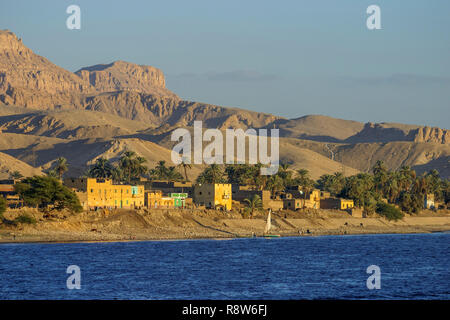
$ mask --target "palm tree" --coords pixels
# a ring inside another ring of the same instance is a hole
[[[106,158],[102,157],[101,157],[97,159],[94,165],[89,169],[89,173],[87,174],[91,177],[96,178],[110,178],[113,176],[113,172],[114,168],[111,164]]]
[[[23,176],[20,172],[16,170],[16,171],[11,172],[9,176],[10,179],[18,180],[22,178],[23,178]]]
[[[390,203],[395,203],[397,198],[398,198],[400,191],[400,189],[398,181],[398,172],[394,172],[389,175],[389,177],[385,183],[383,193]]]
[[[285,163],[281,163],[279,167],[279,171],[284,172],[285,172],[289,169],[290,165],[291,164]]]
[[[68,166],[67,161],[64,157],[60,157],[56,160],[56,164],[54,169],[58,175],[59,179],[62,180],[62,177],[64,173],[68,170]]]
[[[122,181],[123,179],[123,174],[122,170],[118,167],[117,166],[113,166],[112,168],[111,175],[111,179],[115,181]]]
[[[178,163],[177,167],[184,170],[185,179],[186,181],[190,181],[187,174],[187,169],[191,169],[192,168],[191,164],[187,163],[186,159],[182,159],[184,160],[179,164]]]
[[[53,169],[50,169],[46,171],[47,176],[54,178],[58,178],[58,173],[57,171]]]
[[[284,188],[284,184],[283,180],[280,176],[276,175],[273,175],[269,177],[267,183],[267,187],[271,192],[272,195],[275,195],[278,191],[282,191]]]
[[[225,174],[222,167],[216,164],[211,164],[198,176],[196,182],[201,184],[204,183],[208,183],[212,184],[219,183],[226,183]]]
[[[387,182],[389,178],[388,176],[389,172],[386,167],[383,161],[382,160],[378,160],[372,170],[374,176],[375,188],[375,192],[380,193],[384,193],[385,185]]]
[[[178,172],[174,166],[172,166],[168,168],[166,174],[166,179],[170,181],[178,181],[183,179],[183,177],[180,172]]]
[[[442,200],[443,196],[442,197],[443,193],[442,185],[439,173],[436,169],[432,169],[434,170],[431,170],[425,174],[425,178],[427,182],[428,188],[428,193],[431,193],[435,195],[437,199]]]
[[[140,177],[147,172],[148,168],[145,165],[146,162],[147,164],[147,159],[143,158],[145,157],[138,156],[132,161],[133,169],[133,174],[132,174],[134,178],[138,178]]]
[[[285,163],[281,163],[279,167],[279,169],[277,175],[282,178],[284,186],[290,185],[292,181],[292,171],[289,169],[290,165],[290,164]]]
[[[139,156],[133,151],[126,150],[122,155],[119,161],[119,169],[121,170],[123,178],[129,183],[132,181],[130,180],[138,178],[144,174],[148,170],[144,164],[148,161],[144,158]]]
[[[137,155],[134,151],[126,150],[125,150],[119,160],[119,167],[122,171],[124,175],[125,180],[130,183],[131,179],[132,163],[133,158]]]
[[[255,211],[261,209],[263,206],[262,201],[259,195],[256,194],[252,196],[254,197],[244,199],[244,203],[245,201],[247,204],[247,209],[250,213],[250,216],[253,217]]]
[[[220,181],[223,177],[223,172],[220,166],[216,164],[211,164],[210,167],[210,172],[213,185],[214,184]]]
[[[150,175],[152,178],[160,180],[167,179],[168,174],[168,170],[169,170],[166,166],[166,161],[162,160],[161,160],[155,168],[150,170]]]

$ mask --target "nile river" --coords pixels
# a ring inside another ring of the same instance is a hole
[[[0,299],[450,299],[450,233],[434,233],[434,234],[329,236],[268,239],[251,239],[129,242],[103,243],[36,244],[0,244]],[[367,268],[370,264],[380,267],[380,289],[369,290],[366,283],[368,277]],[[71,275],[66,272],[69,265],[79,266],[81,289],[67,289],[67,278]]]

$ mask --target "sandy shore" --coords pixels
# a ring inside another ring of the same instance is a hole
[[[263,236],[263,231],[266,223],[264,214],[257,215],[252,219],[243,219],[239,213],[234,212],[228,213],[210,210],[154,210],[129,211],[121,210],[112,212],[104,211],[73,214],[62,212],[45,217],[39,211],[27,211],[28,215],[33,215],[38,222],[33,225],[22,224],[15,227],[4,223],[0,225],[0,243],[49,242],[79,242],[165,240],[192,239],[224,239],[259,236]],[[394,222],[380,217],[356,218],[349,215],[345,212],[322,210],[311,210],[307,212],[284,212],[272,215],[272,233],[282,236],[310,236],[333,235],[368,234],[393,233],[424,233],[450,231],[450,214],[446,212],[426,212],[417,216],[407,216],[402,220]],[[5,218],[12,219],[21,213],[20,211],[10,211],[5,214]]]

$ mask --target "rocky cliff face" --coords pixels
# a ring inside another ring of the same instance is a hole
[[[450,144],[450,131],[445,129],[435,128],[396,124],[384,123],[366,123],[361,131],[349,138],[345,140],[345,142],[352,143],[376,143],[380,142],[385,143],[397,141],[426,142],[444,144]]]
[[[80,69],[75,74],[53,64],[45,58],[35,54],[22,43],[11,31],[0,31],[0,101],[5,104],[44,110],[61,109],[78,109],[99,111],[129,119],[138,120],[146,122],[151,126],[157,126],[165,124],[169,126],[181,125],[191,125],[194,120],[204,120],[209,126],[222,128],[233,126],[245,128],[249,126],[258,127],[264,126],[279,118],[271,115],[248,111],[186,101],[180,99],[165,87],[165,79],[162,71],[157,68],[119,61],[104,65],[96,65]]]
[[[9,31],[0,30],[0,94],[11,95],[13,89],[17,95],[19,91],[25,91],[29,93],[18,94],[23,98],[26,96],[31,96],[35,93],[59,94],[62,93],[87,93],[96,91],[87,81],[83,80],[74,74],[53,64],[46,59],[38,55],[34,54],[31,50],[24,46],[22,42],[16,35]]]
[[[450,132],[449,130],[438,128],[422,127],[418,129],[416,134],[414,138],[414,142],[428,142],[446,144],[450,144]]]
[[[142,66],[121,61],[115,62],[108,65],[98,65],[81,69],[75,74],[55,65],[46,59],[36,54],[22,43],[13,32],[5,30],[0,30],[0,102],[10,105],[24,106],[28,108],[47,109],[65,108],[74,109],[84,109],[91,105],[92,98],[100,95],[105,92],[130,91],[178,99],[176,95],[165,88],[165,81],[163,73],[159,69],[149,66]],[[128,114],[128,110],[116,110],[115,114]],[[127,107],[119,104],[119,108]]]
[[[166,89],[165,84],[165,79],[162,71],[151,66],[139,65],[122,61],[117,61],[110,64],[104,65],[97,65],[80,69],[75,73],[82,79],[88,82],[100,92],[108,92],[126,90],[151,94],[155,94],[175,97],[175,94]]]

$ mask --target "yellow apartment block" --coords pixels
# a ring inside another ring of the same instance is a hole
[[[79,178],[75,179],[65,179],[63,184],[70,188],[75,189],[82,205],[84,209],[107,208],[139,208],[144,206],[144,186],[135,186],[120,184],[114,184],[111,179],[87,178]]]
[[[213,209],[223,208],[227,210],[232,210],[232,188],[231,184],[199,184],[194,187],[194,202],[196,205],[200,205],[204,206],[208,208],[215,208]]]

